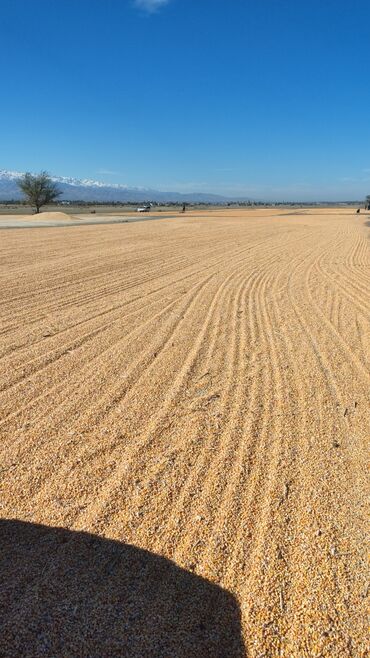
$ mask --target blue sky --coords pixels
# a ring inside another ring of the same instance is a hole
[[[53,173],[166,190],[203,191],[262,199],[358,199],[370,193],[370,1],[364,0],[0,0],[0,37],[1,77],[0,168],[37,171],[44,168]]]

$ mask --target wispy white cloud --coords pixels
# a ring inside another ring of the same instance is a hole
[[[174,181],[167,183],[162,183],[158,185],[153,186],[160,191],[187,192],[197,192],[206,190],[213,186],[208,182],[204,182],[198,181],[194,182],[188,181]]]
[[[115,171],[103,168],[98,170],[97,171],[96,173],[100,175],[112,175],[116,176],[118,175],[122,175],[122,172]]]
[[[370,180],[370,169],[363,169],[360,175],[349,177],[343,177],[339,178],[339,182],[342,183],[368,183]]]
[[[170,0],[134,0],[135,6],[149,13],[154,13],[166,5],[169,4]]]

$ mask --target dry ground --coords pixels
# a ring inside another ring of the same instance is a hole
[[[0,656],[47,656],[203,658],[271,658],[362,657],[366,655],[365,614],[367,592],[365,552],[366,440],[369,436],[369,363],[370,274],[367,219],[351,211],[222,211],[193,214],[181,218],[121,225],[11,230],[0,232],[1,322],[0,349],[1,521]]]

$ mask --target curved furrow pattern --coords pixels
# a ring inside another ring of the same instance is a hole
[[[125,478],[131,478],[131,486],[129,482],[122,482],[118,491],[125,491],[125,495],[131,491],[130,486],[133,487],[132,483],[136,483],[140,482],[140,472],[135,471],[131,472],[126,462],[125,474]],[[138,514],[139,520],[135,519],[134,520],[130,519],[130,527],[136,527],[140,524],[140,519],[144,510],[142,509],[135,511],[137,505],[141,505],[139,500],[137,504],[132,505],[132,514]],[[149,471],[150,457],[151,454],[148,446],[146,446],[145,455],[145,472]],[[155,465],[154,468],[154,474],[153,476],[154,480],[161,482],[162,481],[159,476],[159,472],[161,468],[167,468],[164,466]],[[147,485],[144,486],[144,483],[140,483],[141,495],[143,499],[147,499]],[[183,465],[179,463],[178,467],[183,473]],[[218,416],[222,415],[222,410],[218,409]],[[158,495],[156,495],[156,506],[158,506]],[[153,448],[155,454],[157,449],[154,443]],[[170,468],[172,467],[172,460],[169,460]],[[218,397],[216,392],[215,396],[211,395],[210,398]],[[187,391],[189,387],[189,383],[188,382],[186,386]],[[212,340],[208,341],[212,346]],[[194,366],[193,375],[196,369]],[[215,313],[215,317],[217,318],[217,313]]]
[[[167,308],[158,315],[163,316],[164,328],[167,332],[164,343],[158,341],[151,344],[140,355],[136,361],[131,364],[129,369],[124,371],[124,375],[115,387],[118,391],[115,398],[124,396],[133,384],[151,364],[155,360],[157,352],[154,350],[161,350],[166,343],[170,342],[172,336],[186,313],[204,286],[213,276],[209,275],[205,280],[195,286],[189,298],[185,300],[184,308],[178,309],[176,313],[167,313],[171,309]],[[84,382],[85,388],[91,387],[89,398],[98,393],[98,400],[94,404],[91,399],[89,407],[85,406],[82,424],[75,423],[77,433],[82,434],[92,422],[96,422],[96,417],[104,417],[113,403],[114,395],[111,390],[108,397],[102,396],[101,387],[96,391],[98,385],[96,379],[91,377]],[[65,431],[70,425],[70,415],[75,409],[75,403],[70,389],[65,404],[60,404],[56,411],[60,428],[66,423]],[[55,425],[54,415],[50,412],[37,419],[38,429],[42,436],[47,435],[50,421]],[[18,415],[25,411],[21,409],[19,413],[15,412],[11,417],[5,420],[4,424],[8,427],[9,420],[19,423],[27,423],[27,415],[19,420]],[[149,331],[151,323],[157,324],[160,316],[155,316],[154,318],[146,322]],[[118,374],[121,369],[118,361],[115,365]],[[42,439],[38,446],[38,450],[46,440]],[[102,373],[98,371],[97,376],[99,382]],[[143,326],[133,332],[142,332]],[[27,446],[23,446],[23,451],[28,450]],[[43,419],[45,422],[43,428]]]

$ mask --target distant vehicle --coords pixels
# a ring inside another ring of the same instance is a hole
[[[146,205],[142,207],[138,207],[136,211],[141,213],[144,212],[149,212],[151,209],[151,205],[149,204]]]

